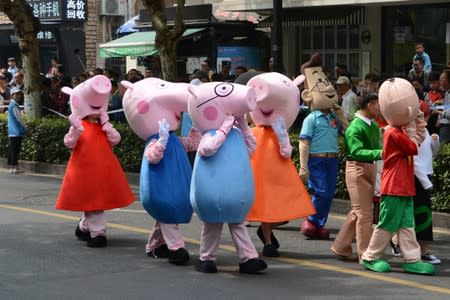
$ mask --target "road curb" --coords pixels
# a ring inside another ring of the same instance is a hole
[[[38,162],[26,161],[20,161],[19,163],[20,167],[27,171],[35,173],[55,175],[63,176],[65,172],[66,166],[65,164],[51,164]],[[343,199],[334,199],[332,205],[330,212],[335,214],[344,215],[348,214],[350,210],[350,201]],[[437,212],[433,212],[433,226],[450,230],[450,214],[446,213]],[[126,172],[126,174],[130,184],[135,185],[139,185],[139,173]],[[8,167],[6,158],[0,158],[0,167],[4,168]]]

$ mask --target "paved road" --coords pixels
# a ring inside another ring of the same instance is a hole
[[[401,260],[388,254],[386,258],[391,262],[394,272],[387,274],[378,274],[363,270],[357,263],[339,261],[330,253],[329,248],[343,220],[343,216],[331,215],[329,224],[332,234],[330,241],[306,240],[298,231],[299,220],[293,221],[274,232],[281,244],[281,258],[266,260],[269,265],[267,272],[261,275],[243,275],[238,272],[238,261],[228,231],[224,229],[218,261],[219,274],[204,274],[196,272],[191,265],[182,267],[170,265],[167,261],[154,260],[145,255],[144,248],[152,222],[138,201],[125,209],[107,212],[109,247],[102,249],[87,248],[84,243],[77,240],[73,234],[79,214],[54,210],[54,204],[62,178],[29,174],[18,175],[7,173],[0,168],[0,299],[194,299],[415,299],[450,299],[450,233],[447,229],[436,229],[436,241],[431,249],[444,261],[437,269],[437,275],[429,277],[401,273]],[[192,259],[197,256],[201,224],[195,215],[191,223],[182,227]],[[248,228],[258,249],[262,248],[256,236],[256,226]],[[137,186],[132,189],[137,193]]]

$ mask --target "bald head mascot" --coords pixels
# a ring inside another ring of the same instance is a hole
[[[381,190],[380,217],[378,225],[374,231],[367,249],[362,255],[361,264],[368,269],[377,272],[389,272],[391,269],[389,264],[381,258],[393,234],[397,234],[404,261],[403,268],[404,272],[428,275],[434,274],[435,270],[432,264],[421,261],[420,247],[416,239],[414,228],[415,224],[413,206],[413,197],[415,193],[413,156],[418,154],[418,145],[422,142],[425,135],[425,123],[423,119],[423,114],[419,109],[419,100],[413,86],[406,80],[399,78],[392,78],[383,83],[379,91],[379,99],[381,112],[389,125],[385,131],[382,158],[384,162],[381,180]]]

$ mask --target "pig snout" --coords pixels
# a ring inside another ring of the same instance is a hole
[[[249,82],[248,87],[252,88],[255,95],[256,102],[263,101],[269,96],[270,90],[268,85],[265,81],[260,79],[261,78],[252,78],[254,79]]]
[[[93,82],[91,84],[92,90],[99,94],[109,94],[111,90],[111,83],[109,79],[106,76],[100,75],[94,77],[93,80]]]

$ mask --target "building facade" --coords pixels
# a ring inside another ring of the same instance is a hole
[[[346,0],[292,0],[283,2],[283,63],[287,73],[292,76],[299,72],[299,66],[308,59],[311,54],[316,52],[322,55],[325,66],[332,70],[336,63],[342,63],[347,65],[352,76],[356,81],[362,78],[369,72],[388,75],[405,72],[411,65],[412,58],[414,54],[414,43],[420,41],[425,43],[426,51],[431,57],[434,70],[445,66],[450,59],[449,47],[450,39],[450,6],[449,1],[433,0],[426,1],[408,0],[387,1],[383,0],[372,1],[360,0],[356,1]],[[261,23],[260,27],[271,27],[271,20],[273,0],[240,1],[236,0],[215,1],[225,10],[238,12],[247,11],[253,11],[270,17]]]
[[[37,35],[40,47],[41,72],[45,74],[49,67],[51,58],[56,57],[59,61],[65,65],[67,74],[72,74],[84,69],[82,61],[85,61],[84,53],[85,45],[85,35],[84,28],[88,13],[87,10],[87,0],[75,0],[71,1],[53,0],[27,0],[31,7],[34,15],[40,19],[42,25],[41,30]],[[18,40],[15,34],[15,28],[11,21],[3,13],[0,17],[0,65],[5,66],[7,63],[7,58],[13,56],[18,60],[20,66],[20,52]]]

